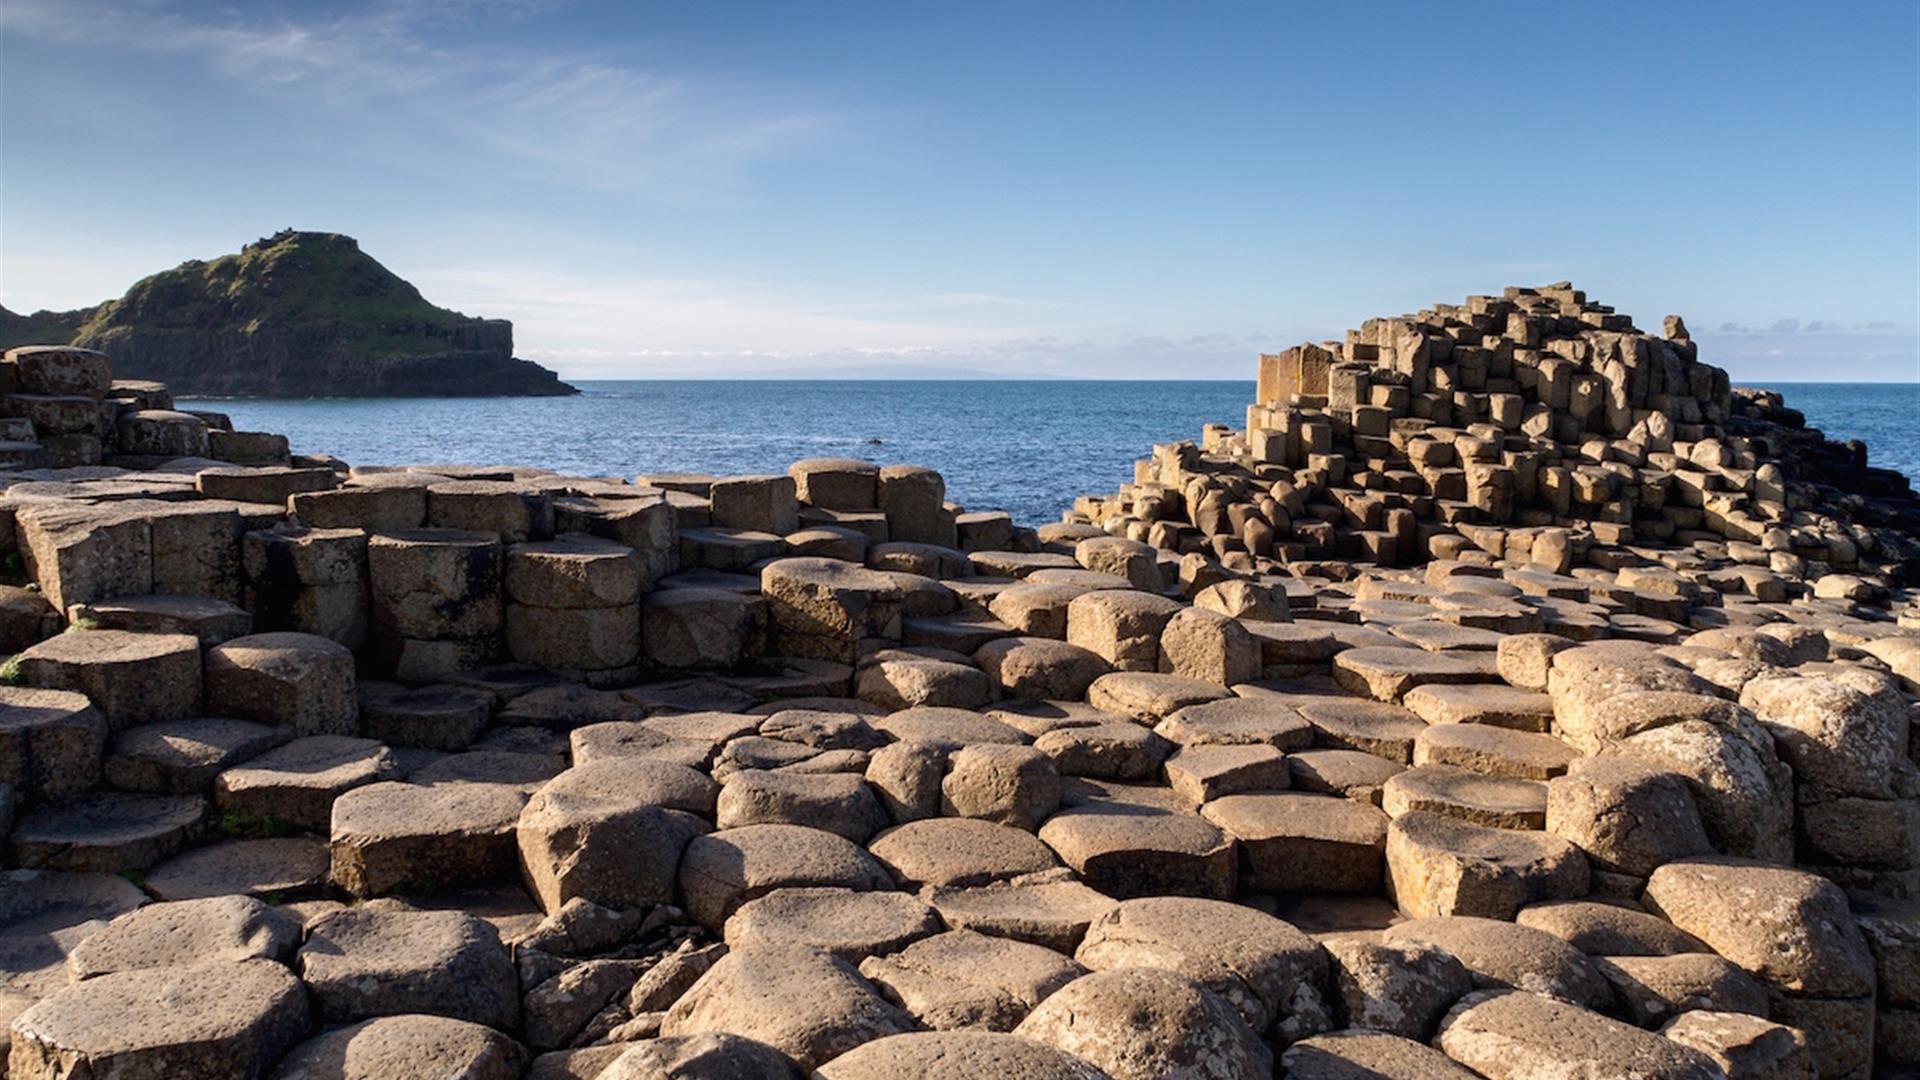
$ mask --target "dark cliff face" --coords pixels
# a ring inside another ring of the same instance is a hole
[[[164,380],[179,395],[279,397],[350,396],[546,396],[578,392],[540,365],[513,357],[512,327],[508,321],[474,318],[431,305],[414,287],[362,252],[352,237],[287,231],[210,262],[192,261],[139,282],[122,298],[85,313],[39,313],[31,317],[50,327],[78,321],[69,343],[108,352],[119,378]]]

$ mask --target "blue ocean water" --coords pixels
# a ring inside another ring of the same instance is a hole
[[[182,401],[183,406],[224,410],[241,429],[284,432],[297,451],[334,454],[354,464],[452,463],[531,465],[574,474],[623,476],[662,471],[733,473],[780,471],[802,457],[855,456],[883,463],[917,463],[937,468],[947,477],[949,497],[972,508],[1003,507],[1028,525],[1053,521],[1081,493],[1108,491],[1132,477],[1132,460],[1147,455],[1155,442],[1197,438],[1208,421],[1241,426],[1254,384],[1235,381],[709,381],[582,381],[579,397],[520,399],[342,399],[275,401]],[[1920,385],[1787,384],[1786,400],[1832,437],[1865,439],[1871,461],[1920,477]]]
[[[581,395],[565,398],[469,399],[351,399],[180,402],[227,413],[238,428],[287,434],[296,452],[331,453],[353,464],[454,463],[531,465],[571,474],[631,477],[644,472],[778,473],[799,458],[841,456],[932,466],[946,477],[949,498],[972,508],[1001,508],[1026,525],[1055,521],[1078,494],[1111,490],[1132,478],[1132,464],[1157,442],[1198,438],[1208,421],[1243,426],[1252,381],[684,381],[581,381]]]
[[[1782,393],[1787,406],[1804,412],[1809,426],[1822,430],[1830,439],[1859,439],[1867,444],[1869,465],[1899,470],[1920,486],[1920,383],[1883,384],[1815,383],[1774,383],[1768,387]]]

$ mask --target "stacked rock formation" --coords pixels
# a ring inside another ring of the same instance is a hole
[[[796,462],[784,476],[581,478],[516,467],[368,467],[294,454],[255,465],[117,446],[100,467],[20,467],[0,475],[0,539],[26,583],[0,588],[0,812],[0,976],[13,1079],[74,1076],[603,1078],[1404,1077],[1859,1077],[1920,1067],[1920,639],[1905,581],[1910,495],[1761,396],[1737,397],[1671,333],[1651,340],[1561,288],[1370,327],[1346,345],[1268,362],[1247,433],[1210,428],[1202,445],[1158,448],[1131,485],[1037,529],[949,503],[938,472],[839,459]],[[57,363],[108,374],[96,356],[10,355],[7,367]],[[99,395],[122,431],[139,404],[109,382]]]

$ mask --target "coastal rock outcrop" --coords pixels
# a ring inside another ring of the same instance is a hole
[[[70,346],[12,351],[0,366],[18,445],[0,473],[0,628],[0,823],[17,869],[0,874],[0,1002],[12,1016],[9,1075],[641,1077],[1108,1076],[1721,1076],[1870,1077],[1920,1068],[1920,615],[1912,589],[1920,510],[1904,480],[1818,438],[1766,395],[1734,392],[1673,321],[1656,338],[1562,284],[1368,324],[1346,341],[1267,357],[1248,426],[1156,448],[1129,483],[1036,528],[951,502],[936,471],[835,459],[798,462],[786,475],[571,477],[532,467],[361,466],[291,452],[240,462],[159,384],[114,381],[110,357]]]

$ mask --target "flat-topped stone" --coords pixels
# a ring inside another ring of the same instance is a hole
[[[1169,741],[1180,746],[1265,744],[1282,751],[1305,749],[1313,743],[1314,728],[1296,709],[1279,701],[1264,698],[1234,696],[1187,706],[1168,715],[1155,726],[1154,730]]]
[[[1418,733],[1413,743],[1413,762],[1416,766],[1446,765],[1488,775],[1544,780],[1560,775],[1581,755],[1554,735],[1486,725],[1485,724],[1435,724]]]
[[[70,622],[90,622],[95,628],[150,634],[188,634],[197,638],[203,647],[210,647],[251,632],[254,618],[247,610],[225,600],[209,597],[156,594],[141,596],[123,596],[76,605],[69,613]]]
[[[517,786],[471,783],[424,785],[380,781],[344,792],[332,806],[330,851],[332,880],[350,895],[363,898],[398,891],[429,892],[441,888],[511,876],[516,864],[515,829],[527,797]]]
[[[214,802],[222,811],[272,821],[323,834],[330,830],[333,800],[353,788],[383,780],[398,780],[402,771],[399,761],[388,747],[374,740],[334,735],[316,735],[294,740],[219,773],[214,782]]]
[[[13,1022],[9,1075],[17,1080],[52,1080],[59,1077],[89,1076],[246,1078],[261,1076],[309,1029],[308,1005],[300,982],[281,964],[256,959],[229,964],[152,968],[104,975],[77,983],[20,1014]]]
[[[1085,972],[1080,965],[1052,950],[1033,944],[961,929],[928,936],[891,955],[870,957],[860,963],[860,973],[925,1026],[936,1030],[966,1030],[1009,1031],[1046,996]]]
[[[684,908],[700,925],[717,932],[738,906],[782,887],[824,886],[861,890],[888,889],[894,885],[886,870],[864,850],[837,834],[796,825],[766,824],[722,830],[695,837],[686,844],[678,869],[678,895]]]
[[[1094,680],[1087,690],[1087,702],[1096,708],[1150,725],[1187,707],[1230,697],[1232,692],[1223,685],[1177,675],[1135,671],[1117,671]]]
[[[968,930],[1043,946],[1055,952],[1070,954],[1079,944],[1090,924],[1117,903],[1112,898],[1072,878],[1064,869],[978,886],[934,887],[928,891],[928,898],[950,929]]]
[[[1333,658],[1333,674],[1337,684],[1353,693],[1365,695],[1384,702],[1399,703],[1410,690],[1421,685],[1490,682],[1498,677],[1491,664],[1492,654],[1486,654],[1486,662],[1450,653],[1433,653],[1419,648],[1397,647],[1363,647],[1344,650]]]
[[[834,1059],[814,1073],[823,1080],[886,1080],[893,1077],[912,1076],[930,1080],[992,1080],[1012,1076],[1042,1080],[1097,1080],[1104,1074],[1084,1060],[1034,1040],[992,1031],[940,1031],[900,1034],[874,1040]]]
[[[51,870],[117,873],[145,870],[191,843],[200,834],[206,815],[206,800],[200,796],[99,791],[77,795],[44,805],[18,819],[11,836],[12,856],[19,866]]]
[[[675,1003],[661,1023],[661,1032],[668,1036],[726,1032],[763,1042],[798,1062],[803,1069],[813,1069],[862,1044],[913,1029],[912,1017],[887,1001],[843,961],[821,950],[798,944],[758,944],[730,951]]]
[[[301,923],[291,915],[249,897],[221,896],[150,904],[119,917],[80,944],[69,957],[69,966],[77,981],[116,972],[211,963],[235,963],[256,958],[285,964],[300,943]]]
[[[29,800],[56,799],[88,790],[100,777],[102,753],[108,731],[108,721],[81,692],[0,685],[0,782],[10,786],[18,797]]]
[[[1250,889],[1262,892],[1326,891],[1335,892],[1365,892],[1377,889],[1382,879],[1387,818],[1380,810],[1354,800],[1310,793],[1285,792],[1226,796],[1202,806],[1201,814],[1239,842],[1242,879]]]
[[[1296,709],[1313,726],[1315,747],[1356,750],[1404,764],[1412,760],[1414,741],[1428,726],[1407,710],[1395,705],[1358,698],[1317,696],[1300,700]]]
[[[924,886],[947,887],[978,885],[1050,869],[1059,865],[1051,849],[1027,830],[972,818],[942,817],[910,822],[885,831],[874,838],[868,849],[903,888],[916,889]]]
[[[337,642],[315,635],[287,631],[237,637],[207,651],[205,662],[207,706],[214,714],[291,727],[297,735],[355,735],[359,733],[359,707],[355,692],[355,660],[352,652]]]
[[[1466,723],[1482,724],[1533,732],[1549,731],[1553,714],[1551,696],[1537,691],[1490,683],[1471,684],[1431,684],[1415,687],[1404,695],[1403,705],[1429,724]]]
[[[1118,904],[1091,925],[1074,958],[1093,971],[1140,967],[1173,971],[1196,980],[1237,1008],[1255,1032],[1265,1033],[1278,1022],[1287,1032],[1316,1029],[1326,1018],[1327,955],[1311,937],[1282,920],[1244,905],[1200,898],[1162,897],[1129,900]]]
[[[1587,894],[1591,873],[1585,856],[1569,842],[1545,833],[1483,826],[1454,815],[1413,808],[1394,817],[1386,842],[1387,864],[1396,899],[1402,911],[1412,917],[1459,915],[1509,920],[1520,907],[1537,901],[1576,898]]]
[[[120,790],[165,793],[207,792],[221,770],[250,759],[290,740],[290,730],[237,719],[190,718],[139,726],[119,732],[110,740],[102,766],[106,783]]]
[[[415,911],[366,907],[336,911],[310,923],[306,942],[299,951],[300,971],[319,1017],[334,1023],[415,1013],[445,1016],[510,1031],[519,1018],[518,982],[513,965],[494,928],[480,919],[454,911]]]
[[[1509,777],[1485,775],[1441,764],[1415,767],[1390,777],[1382,789],[1382,808],[1395,819],[1412,811],[1426,811],[1454,817],[1472,824],[1500,828],[1537,830],[1545,828],[1547,809],[1547,786],[1537,781]]]
[[[1157,895],[1182,895],[1226,899],[1234,895],[1234,841],[1217,826],[1196,814],[1097,799],[1062,809],[1041,827],[1037,836],[1092,887],[1117,898]]]
[[[199,713],[201,700],[201,660],[199,639],[186,634],[150,634],[113,630],[92,630],[59,634],[23,651],[15,657],[21,680],[28,686],[83,693],[116,731],[146,723],[184,718]]]
[[[143,886],[159,900],[173,901],[238,894],[275,901],[307,899],[327,886],[330,861],[325,841],[303,837],[273,838],[228,840],[189,849],[152,867],[143,878]]]
[[[894,953],[943,929],[932,907],[906,894],[892,891],[857,891],[839,888],[793,887],[778,889],[742,905],[726,921],[723,937],[730,948],[789,943],[812,946],[854,964],[869,956]]]
[[[1445,1020],[1434,1043],[1450,1057],[1492,1080],[1512,1080],[1533,1076],[1655,1076],[1686,1080],[1707,1080],[1724,1074],[1710,1058],[1694,1049],[1568,1003],[1534,993],[1510,990],[1468,995]]]
[[[1395,924],[1381,933],[1381,942],[1392,945],[1412,944],[1439,949],[1456,957],[1473,977],[1475,986],[1484,989],[1519,989],[1556,998],[1586,1008],[1600,1009],[1610,1006],[1614,992],[1591,959],[1552,935],[1497,919],[1456,916],[1418,918]]]
[[[405,1015],[375,1018],[324,1032],[298,1045],[283,1058],[274,1076],[282,1080],[311,1077],[338,1080],[434,1080],[451,1075],[467,1080],[518,1080],[526,1064],[526,1052],[509,1036],[480,1024],[431,1015]]]

